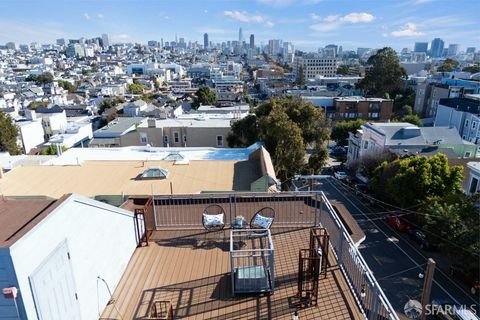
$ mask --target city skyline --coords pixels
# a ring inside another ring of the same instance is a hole
[[[460,44],[460,52],[469,47],[480,47],[480,23],[475,15],[480,9],[479,3],[472,0],[462,0],[452,7],[449,2],[441,0],[411,0],[399,2],[388,2],[368,1],[359,3],[352,1],[341,1],[342,6],[337,2],[325,0],[304,0],[300,1],[282,0],[234,1],[222,2],[210,0],[201,2],[179,1],[173,6],[167,2],[145,1],[140,14],[131,15],[139,4],[129,0],[113,1],[70,1],[68,6],[57,1],[41,2],[0,0],[0,44],[12,41],[17,44],[35,42],[54,43],[57,38],[73,39],[82,37],[89,38],[105,33],[109,34],[112,43],[125,42],[136,42],[145,43],[149,40],[175,40],[175,35],[203,44],[203,34],[207,33],[212,44],[238,39],[240,27],[245,41],[245,35],[255,34],[256,44],[267,44],[269,39],[280,39],[291,42],[300,50],[315,50],[331,43],[342,45],[346,49],[390,46],[397,50],[412,48],[415,42],[430,42],[435,38],[442,38],[447,46],[452,43]],[[62,15],[52,14],[61,8]]]

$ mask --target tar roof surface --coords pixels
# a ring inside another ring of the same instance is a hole
[[[75,193],[89,197],[100,195],[132,195],[159,194],[170,194],[172,190],[174,194],[197,193],[204,191],[235,191],[249,190],[250,184],[260,177],[259,166],[256,162],[248,161],[217,161],[192,161],[187,165],[174,165],[174,161],[85,161],[82,165],[60,166],[28,166],[17,168],[7,173],[4,178],[0,180],[0,188],[3,194],[8,196],[25,195],[44,195],[57,199],[66,193]],[[143,180],[138,178],[148,167],[159,167],[168,169],[169,173],[166,179],[153,179]]]
[[[9,247],[24,235],[47,216],[51,212],[63,202],[69,195],[65,195],[58,200],[38,200],[26,199],[22,200],[4,199],[0,199],[0,247]]]

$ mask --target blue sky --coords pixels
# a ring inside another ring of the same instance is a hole
[[[396,49],[407,47],[412,48],[415,41],[430,41],[436,37],[444,38],[446,44],[459,43],[462,49],[471,46],[480,47],[480,0],[472,0],[239,0],[84,0],[80,1],[74,0],[0,0],[0,43],[11,41],[18,43],[28,43],[35,41],[42,43],[52,43],[58,38],[94,37],[106,32],[114,42],[145,42],[149,40],[174,40],[175,34],[188,40],[203,42],[203,33],[208,32],[211,41],[216,42],[238,39],[238,28],[242,26],[245,39],[254,32],[257,44],[266,43],[270,39],[280,39],[293,42],[296,47],[305,50],[313,50],[331,43],[342,45],[346,48],[391,46]]]

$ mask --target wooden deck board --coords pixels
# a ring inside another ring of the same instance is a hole
[[[121,311],[124,319],[143,319],[154,300],[169,300],[173,303],[175,319],[290,319],[295,309],[289,303],[296,293],[297,279],[298,249],[308,247],[310,229],[273,228],[272,232],[275,251],[275,292],[271,295],[237,295],[233,297],[231,293],[230,263],[228,243],[229,230],[207,234],[203,231],[195,230],[162,230],[153,232],[149,247],[138,248],[133,256],[121,281],[113,295],[116,302],[106,307],[100,319],[121,319],[114,307]],[[299,311],[300,319],[358,319],[362,318],[342,275],[332,260],[333,267],[329,270],[327,278],[320,280],[320,295],[317,307],[310,307]]]

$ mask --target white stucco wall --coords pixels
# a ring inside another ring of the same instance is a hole
[[[104,283],[97,283],[97,276],[104,278],[113,292],[121,277],[136,247],[136,242],[134,230],[133,213],[128,211],[77,195],[72,195],[23,237],[11,246],[10,251],[28,319],[37,319],[33,298],[29,284],[29,277],[34,271],[59,244],[66,240],[68,245],[79,304],[82,319],[98,319],[98,312],[103,310],[110,297]]]

